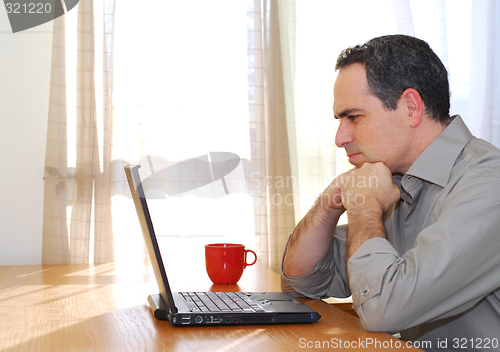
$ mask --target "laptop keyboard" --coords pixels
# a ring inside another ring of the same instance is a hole
[[[180,292],[192,312],[266,312],[260,306],[245,293],[239,292]]]

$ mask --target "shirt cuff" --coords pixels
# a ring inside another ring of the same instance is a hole
[[[350,287],[353,299],[353,307],[355,311],[364,303],[371,298],[377,295],[381,292],[387,269],[395,263],[399,259],[399,254],[387,240],[382,238],[371,238],[362,244],[349,260],[348,268]]]

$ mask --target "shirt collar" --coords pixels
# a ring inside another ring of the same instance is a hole
[[[463,149],[473,137],[473,136],[459,115],[454,115],[451,122],[445,129],[423,152],[412,165],[406,174],[411,175],[443,187],[447,184],[453,167],[458,156]]]

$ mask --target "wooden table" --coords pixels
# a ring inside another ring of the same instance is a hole
[[[385,333],[370,333],[363,330],[357,318],[323,301],[303,300],[323,316],[317,324],[207,327],[172,327],[169,322],[156,320],[151,313],[147,304],[147,295],[158,291],[149,263],[145,259],[143,263],[87,265],[62,265],[6,266],[0,267],[0,351],[154,351],[289,351],[315,349],[320,342],[321,347],[342,350],[346,347],[357,347],[367,351],[396,350],[403,349],[405,343]],[[280,291],[279,275],[260,264],[246,269],[238,285],[223,286],[213,285],[201,268],[178,270],[170,278],[172,289],[176,291],[191,290],[220,291],[236,290],[245,291]],[[401,348],[390,348],[400,344]]]

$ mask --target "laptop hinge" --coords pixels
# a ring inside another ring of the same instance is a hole
[[[165,303],[163,299],[160,294],[153,294],[148,296],[148,301],[150,308],[152,312],[155,317],[156,318],[160,320],[169,320],[170,311],[168,307]]]

